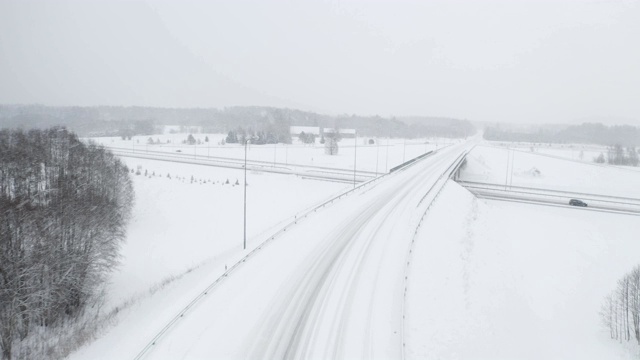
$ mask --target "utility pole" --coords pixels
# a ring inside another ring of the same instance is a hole
[[[378,176],[378,172],[379,154],[379,139],[377,136],[376,141],[376,149],[377,147],[376,155],[377,153],[376,160],[376,177]]]
[[[406,139],[403,139],[403,162],[402,160],[403,164],[405,162],[406,146]]]
[[[388,163],[389,147],[390,133],[388,138],[387,138],[386,155],[385,168],[385,172],[388,172]]]
[[[507,160],[505,172],[505,191],[507,190],[508,182],[509,170],[510,156],[510,152],[508,146],[507,148]]]
[[[353,186],[355,189],[356,183],[356,173],[357,155],[357,132],[355,132],[354,135],[354,141],[355,139],[354,146],[354,169]]]
[[[512,187],[513,172],[514,168],[514,161],[515,153],[513,149],[511,152],[511,171],[509,183],[509,186]]]
[[[251,139],[245,139],[245,152],[244,173],[244,235],[243,246],[243,250],[246,250],[246,221],[247,223],[246,214],[247,204],[246,199],[247,183],[246,178],[247,180],[247,145],[250,140]]]

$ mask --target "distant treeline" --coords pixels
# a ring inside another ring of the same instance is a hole
[[[117,136],[150,135],[158,132],[157,125],[199,126],[203,132],[224,133],[241,128],[256,132],[260,131],[273,134],[279,138],[286,138],[289,134],[289,127],[293,125],[356,129],[362,136],[399,137],[441,137],[460,138],[476,134],[476,128],[467,120],[427,117],[386,118],[378,116],[340,115],[332,116],[292,109],[264,107],[229,107],[220,109],[208,108],[198,108],[182,109],[146,107],[112,107],[108,106],[86,107],[52,107],[40,105],[0,105],[0,128],[47,128],[53,126],[64,126],[83,136]]]
[[[596,144],[609,146],[620,145],[627,147],[634,147],[640,145],[640,128],[627,125],[620,125],[608,126],[598,123],[586,123],[579,125],[572,125],[560,130],[551,130],[540,128],[536,131],[532,132],[521,132],[494,127],[486,127],[484,133],[484,138],[488,140],[499,141],[510,141],[540,143],[565,143]]]

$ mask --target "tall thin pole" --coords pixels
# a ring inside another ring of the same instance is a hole
[[[355,141],[354,146],[354,171],[353,184],[354,189],[356,185],[356,173],[357,155],[357,133],[358,132],[354,133],[354,137]]]
[[[246,200],[247,180],[246,182],[247,174],[247,144],[249,140],[245,138],[245,152],[244,173],[244,234],[243,249],[246,249],[246,214],[247,204]]]
[[[404,139],[403,142],[403,162],[402,160],[403,164],[405,162],[406,148],[406,139]]]
[[[505,191],[507,190],[508,182],[509,168],[510,154],[508,146],[507,149],[507,162],[505,172]]]
[[[390,133],[389,136],[387,139],[386,153],[385,168],[385,172],[388,172],[388,163],[389,147]]]
[[[512,185],[513,173],[515,152],[512,149],[511,154],[511,173],[509,183],[510,188]]]
[[[377,150],[376,163],[376,177],[378,176],[378,172],[379,154],[379,138],[376,138],[376,146]]]

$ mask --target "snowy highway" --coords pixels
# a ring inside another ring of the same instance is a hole
[[[468,182],[458,182],[477,197],[500,200],[521,202],[544,205],[568,207],[576,209],[595,211],[614,212],[635,215],[640,215],[640,199],[592,194],[561,191],[537,188],[531,188],[511,186],[506,189],[504,185]],[[588,207],[578,207],[569,205],[570,199],[581,199],[587,203]]]
[[[264,162],[266,161],[247,160],[247,169],[251,171],[256,171],[279,174],[291,174],[312,179],[327,180],[343,182],[352,182],[354,178],[353,170],[315,166]],[[136,152],[131,150],[110,148],[113,153],[121,157],[126,157],[164,161],[179,163],[200,165],[234,169],[244,169],[244,161],[241,159],[216,157],[196,157],[189,155],[153,151],[149,152],[140,151]],[[378,174],[369,171],[357,170],[355,179],[358,183],[373,179]]]
[[[404,276],[408,253],[414,233],[433,196],[448,178],[442,176],[473,144],[464,143],[449,147],[407,168],[389,175],[384,179],[364,186],[300,220],[232,271],[177,321],[140,354],[140,358],[157,359],[242,358],[403,358],[402,317]],[[151,339],[140,339],[140,351],[144,348],[144,342]]]

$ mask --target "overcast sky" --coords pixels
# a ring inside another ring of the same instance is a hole
[[[172,107],[218,107],[236,105],[267,105],[292,107],[332,114],[448,116],[483,121],[564,123],[595,119],[619,122],[640,122],[640,1],[318,1],[231,0],[227,1],[14,1],[0,0],[0,103],[38,103],[50,105],[134,105]]]

